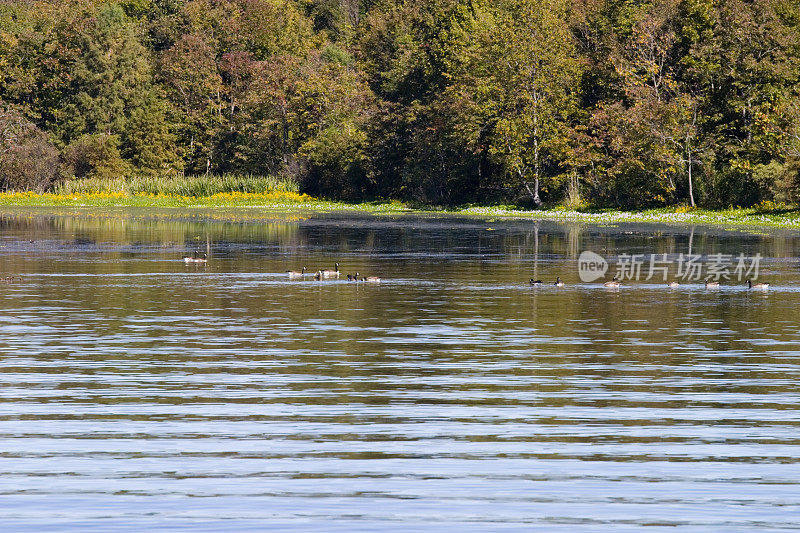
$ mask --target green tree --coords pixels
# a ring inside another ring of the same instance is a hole
[[[181,143],[184,147],[186,164],[189,171],[207,173],[211,171],[216,160],[215,146],[218,138],[226,123],[222,90],[222,81],[218,68],[214,49],[200,35],[182,35],[176,44],[161,54],[159,65],[159,75],[165,84],[169,95],[176,108],[181,111],[181,122],[186,126],[182,132]]]
[[[89,5],[7,2],[0,4],[0,70],[0,98],[11,103],[46,131],[54,132],[63,115],[62,111],[65,101],[70,95],[74,64],[80,58],[81,52],[80,42],[93,13]],[[57,145],[60,139],[56,136]]]
[[[449,61],[448,75],[452,81],[446,92],[460,108],[464,109],[468,132],[464,140],[479,149],[478,143],[483,143],[488,155],[502,168],[505,179],[501,186],[510,191],[512,197],[524,191],[537,206],[541,205],[540,188],[548,167],[558,167],[556,146],[564,141],[564,135],[577,105],[576,85],[580,74],[580,64],[576,56],[573,37],[566,22],[569,3],[562,0],[509,0],[498,2],[473,2],[469,9],[473,15],[454,28],[447,54]]]
[[[81,54],[72,67],[71,83],[63,106],[59,111],[54,131],[64,146],[86,135],[101,135],[119,139],[121,154],[146,172],[158,172],[174,166],[175,158],[174,149],[161,96],[154,84],[153,75],[148,53],[137,37],[134,26],[129,23],[121,7],[115,4],[108,4],[101,8],[94,23],[88,27],[79,40]]]
[[[121,134],[125,157],[139,173],[155,176],[173,175],[184,168],[176,149],[176,136],[173,132],[172,115],[172,110],[165,98],[161,97],[157,89],[141,94],[139,99],[135,100],[127,118],[125,130]]]
[[[694,166],[700,161],[696,150],[698,131],[698,104],[680,78],[679,21],[679,0],[661,0],[630,17],[631,24],[625,40],[614,47],[611,56],[623,93],[622,103],[627,112],[610,115],[623,122],[612,129],[619,135],[616,139],[609,137],[610,142],[622,148],[618,153],[627,163],[609,165],[612,171],[621,172],[619,185],[624,187],[626,182],[638,183],[637,194],[630,196],[626,201],[668,203],[673,200],[677,185],[677,177],[681,174],[685,175],[690,203],[695,206],[693,175]]]
[[[311,50],[314,44],[320,41],[313,33],[312,21],[299,10],[296,2],[289,0],[249,0],[241,2],[242,10],[238,25],[236,38],[244,49],[252,53],[255,58],[261,60],[280,55],[291,55],[302,57]]]
[[[291,56],[278,56],[268,60],[252,62],[250,80],[240,97],[241,110],[234,125],[235,141],[230,159],[234,170],[278,175],[283,174],[297,175],[299,171],[296,156],[301,141],[296,130],[293,126],[293,111],[291,102],[294,98],[300,78],[301,63],[299,59]]]
[[[780,112],[796,97],[800,76],[800,53],[799,34],[800,6],[795,2],[780,0],[766,0],[762,2],[749,2],[742,0],[721,0],[717,7],[713,41],[697,49],[697,54],[709,64],[718,67],[709,69],[709,82],[704,88],[712,104],[708,112],[714,119],[713,125],[718,154],[714,190],[718,204],[748,204],[758,201],[765,191],[756,181],[754,172],[758,167],[775,162],[781,164],[787,139],[778,133],[782,118]]]
[[[298,151],[305,174],[306,189],[330,197],[363,198],[367,190],[367,121],[373,108],[373,96],[365,82],[350,67],[326,59],[321,53],[314,61],[307,61],[298,81],[296,89],[290,101],[293,127],[301,141]]]

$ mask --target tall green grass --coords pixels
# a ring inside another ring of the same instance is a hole
[[[59,182],[53,188],[53,193],[66,195],[121,192],[129,195],[146,194],[155,194],[197,197],[205,197],[220,193],[238,192],[257,193],[272,191],[299,192],[299,184],[292,179],[269,176],[258,176],[243,174],[161,177],[138,177],[110,179],[70,179]]]

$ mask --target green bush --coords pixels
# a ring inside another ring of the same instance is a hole
[[[775,201],[779,203],[792,203],[797,201],[800,197],[800,162],[796,161],[790,161],[783,163],[777,161],[773,161],[768,164],[755,166],[753,173],[754,179],[759,186],[762,198],[766,200]]]
[[[107,180],[123,177],[130,171],[130,165],[122,158],[119,148],[119,139],[117,135],[101,134],[88,134],[80,137],[68,145],[64,154],[64,173],[68,176],[78,178],[85,178]]]

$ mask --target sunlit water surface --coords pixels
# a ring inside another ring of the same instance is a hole
[[[228,221],[209,213],[183,217],[114,211],[102,216],[10,213],[0,218],[0,276],[22,276],[0,282],[0,519],[4,531],[280,530],[343,531],[759,531],[800,528],[800,238],[793,232],[626,226],[608,227],[475,219],[324,216]],[[733,282],[711,292],[698,283],[670,289],[660,280],[629,282],[617,291],[578,279],[577,256],[586,249],[611,258],[634,253],[762,254],[760,279],[773,284],[768,292],[750,291]],[[380,284],[287,279],[286,270],[331,268],[338,261],[343,272],[382,276]],[[208,264],[186,265],[181,258],[196,249],[208,253]],[[527,284],[533,275],[547,282],[539,288]],[[563,289],[550,285],[557,275],[566,280]]]

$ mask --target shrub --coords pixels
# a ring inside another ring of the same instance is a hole
[[[774,161],[768,164],[756,166],[754,170],[754,178],[756,182],[762,190],[762,197],[782,203],[792,203],[797,201],[800,197],[800,162],[794,160],[790,160],[785,163]]]
[[[119,148],[119,139],[117,135],[101,134],[89,134],[79,137],[67,146],[64,156],[64,173],[69,176],[80,178],[85,178],[107,180],[124,177],[130,170],[128,163],[122,158]]]
[[[46,134],[16,111],[6,109],[0,105],[0,187],[4,190],[33,190],[42,192],[50,186],[54,179],[58,169],[59,159],[57,150],[50,142]]]

